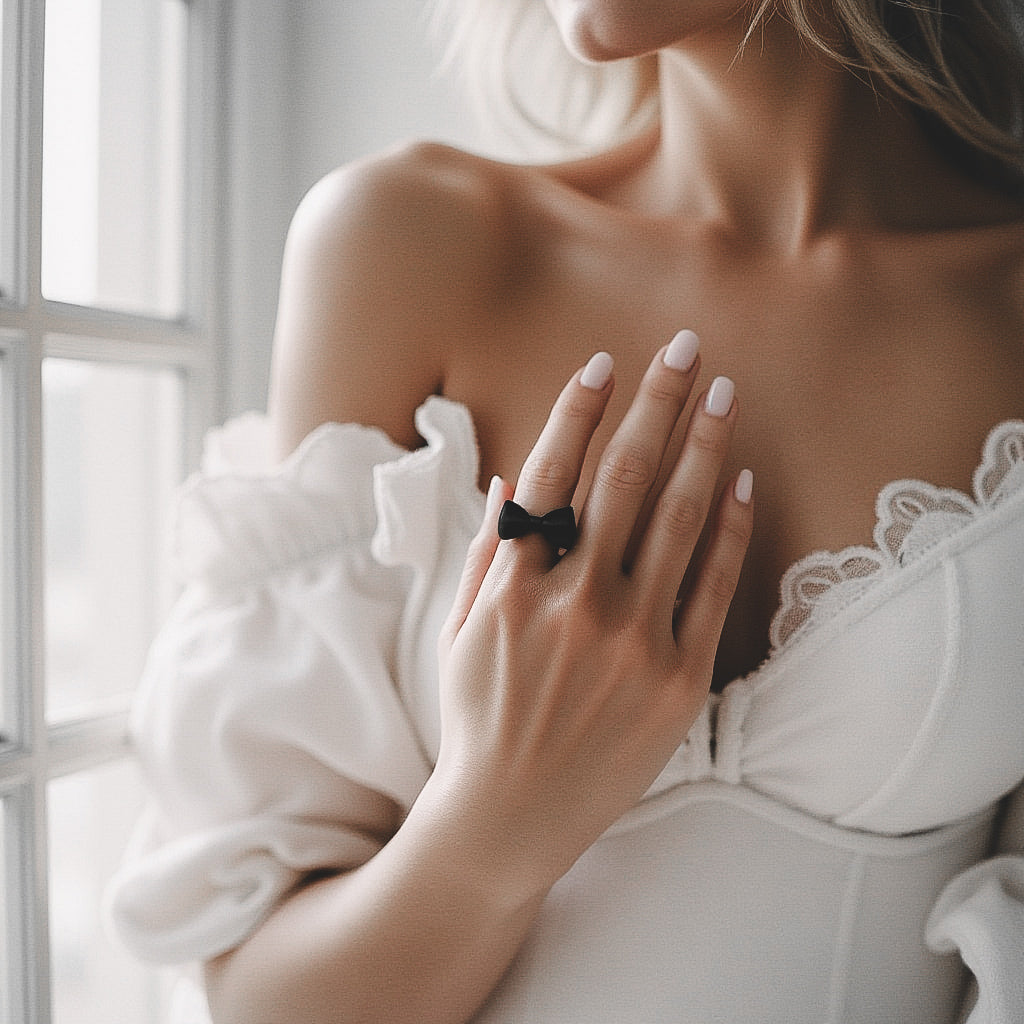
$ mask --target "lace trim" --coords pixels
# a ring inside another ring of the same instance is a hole
[[[837,552],[816,552],[798,561],[786,571],[781,583],[780,606],[771,624],[770,637],[773,653],[790,644],[819,622],[829,619],[869,590],[881,574],[899,569],[967,525],[974,517],[1024,489],[1024,421],[1008,421],[996,427],[986,440],[982,461],[973,475],[973,498],[955,489],[941,488],[915,480],[898,480],[886,485],[877,498],[873,548],[854,545]]]

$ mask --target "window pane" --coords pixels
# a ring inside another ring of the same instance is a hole
[[[173,317],[181,311],[183,190],[184,51],[186,6],[184,0],[46,0],[42,289],[47,298],[115,309]]]
[[[47,715],[51,722],[91,714],[110,700],[123,701],[135,686],[157,621],[166,610],[169,594],[160,566],[163,536],[161,528],[172,490],[180,477],[181,381],[177,371],[129,365],[91,363],[50,358],[43,364],[45,537],[46,541],[46,615]]]
[[[104,890],[121,857],[140,806],[140,784],[134,764],[121,762],[57,779],[49,785],[51,977],[54,1024],[147,1024],[165,1019],[160,1008],[166,1004],[169,978],[165,972],[146,968],[129,956],[107,933],[101,911]]]
[[[10,0],[0,0],[0,298],[10,297],[12,293],[13,271],[13,248],[14,244],[13,227],[15,222],[13,189],[15,148],[13,144],[17,134],[15,119],[16,84],[13,79],[14,62],[10,53],[15,36],[12,30],[14,26],[15,4]]]

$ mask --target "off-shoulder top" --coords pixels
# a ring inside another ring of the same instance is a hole
[[[767,662],[713,697],[643,801],[605,834],[552,891],[522,951],[478,1019],[488,1022],[662,1022],[933,1024],[956,1019],[964,960],[981,982],[972,1023],[1024,1022],[1024,857],[989,857],[996,804],[1024,780],[1024,422],[1010,421],[991,431],[969,494],[911,481],[894,482],[879,495],[875,545],[809,556],[786,572]],[[175,522],[173,555],[185,589],[152,649],[132,728],[152,799],[109,897],[111,919],[124,941],[142,957],[171,963],[207,959],[242,942],[305,872],[362,864],[388,840],[371,825],[373,799],[408,809],[430,773],[440,742],[435,641],[483,510],[474,427],[463,405],[431,397],[416,414],[424,447],[409,453],[375,430],[355,425],[323,425],[279,468],[269,465],[266,420],[246,416],[211,436],[204,470],[181,490]]]

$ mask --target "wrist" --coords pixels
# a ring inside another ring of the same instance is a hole
[[[428,780],[409,813],[396,839],[415,845],[421,856],[429,858],[448,883],[463,889],[474,898],[492,906],[495,913],[512,914],[536,908],[563,872],[546,867],[544,853],[535,839],[516,829],[511,816],[505,813],[497,801],[486,801],[468,797],[466,791],[435,772]]]

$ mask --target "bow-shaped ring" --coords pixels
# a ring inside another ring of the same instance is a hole
[[[542,516],[535,516],[530,514],[513,500],[506,500],[501,510],[498,521],[498,537],[504,540],[518,538],[533,533],[540,533],[556,551],[571,549],[577,538],[577,527],[573,508],[568,506],[554,510]]]

